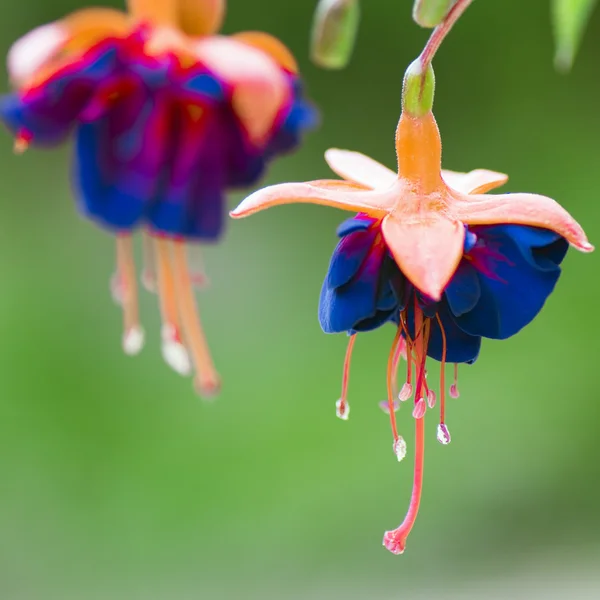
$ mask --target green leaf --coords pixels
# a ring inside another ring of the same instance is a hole
[[[555,66],[562,71],[568,71],[572,66],[586,26],[597,3],[597,0],[552,0],[552,14],[556,43]]]

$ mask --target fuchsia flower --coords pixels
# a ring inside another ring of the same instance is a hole
[[[174,369],[186,375],[191,369],[188,349],[197,374],[196,385],[201,395],[215,394],[220,384],[196,312],[184,241],[216,241],[223,227],[225,190],[253,184],[259,177],[269,159],[298,145],[300,133],[314,121],[313,109],[303,102],[295,59],[279,41],[265,33],[247,32],[228,37],[216,35],[224,15],[225,0],[128,0],[129,14],[107,9],[86,9],[34,30],[15,43],[8,54],[8,69],[16,92],[2,99],[0,116],[16,137],[16,151],[23,151],[30,143],[53,146],[75,133],[75,189],[82,213],[117,234],[117,274],[114,291],[124,310],[124,350],[133,355],[142,348],[144,335],[138,319],[137,290],[131,231],[142,226],[153,238],[148,246],[158,269],[157,285],[163,320],[163,356]]]
[[[569,244],[586,253],[594,250],[578,223],[554,199],[532,194],[485,195],[489,191],[505,183],[508,176],[483,169],[460,174],[441,170],[441,141],[433,113],[433,72],[425,83],[418,69],[406,78],[403,109],[396,133],[397,174],[362,154],[334,149],[326,153],[327,163],[344,180],[326,180],[276,185],[253,193],[231,213],[233,217],[244,217],[273,206],[292,203],[320,204],[360,213],[340,226],[338,234],[342,238],[334,253],[322,290],[319,315],[324,332],[347,332],[351,336],[345,364],[341,399],[337,403],[337,416],[348,418],[346,392],[351,353],[356,332],[371,330],[391,321],[398,328],[389,357],[387,378],[388,398],[387,404],[393,435],[393,448],[399,460],[405,457],[406,445],[396,428],[396,369],[402,353],[407,361],[407,377],[398,397],[403,402],[414,396],[413,414],[416,424],[414,487],[409,511],[402,525],[384,535],[384,546],[397,555],[404,551],[407,538],[415,522],[421,498],[424,448],[424,417],[428,408],[434,408],[437,398],[426,377],[426,356],[441,361],[439,441],[446,445],[451,439],[445,420],[445,363],[473,363],[478,355],[482,337],[503,339],[514,335],[537,315],[556,283]],[[456,378],[449,391],[452,396],[459,395]]]

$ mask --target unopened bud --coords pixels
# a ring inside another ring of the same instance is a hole
[[[420,57],[417,58],[408,68],[405,74],[402,96],[402,100],[403,110],[412,117],[422,117],[432,110],[434,97],[435,85],[435,78],[432,66],[428,65],[424,73]]]
[[[446,17],[455,0],[415,0],[413,8],[413,20],[422,27],[429,28],[433,28],[440,24]]]
[[[329,69],[342,69],[347,65],[352,53],[357,35],[360,18],[359,0],[320,0],[315,12],[312,34],[311,47],[311,57],[314,63],[321,67]]]

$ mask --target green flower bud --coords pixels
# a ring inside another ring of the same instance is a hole
[[[333,69],[340,69],[346,66],[351,56],[356,38],[360,19],[360,13],[359,0],[320,0],[316,10],[313,25],[311,47],[311,57],[314,63],[324,68]]]
[[[452,7],[456,0],[415,0],[413,11],[413,19],[421,26],[427,28],[434,28],[442,22]]]
[[[435,85],[435,78],[433,69],[430,64],[424,73],[420,58],[414,61],[408,68],[405,74],[402,95],[402,101],[403,111],[409,115],[415,117],[421,117],[432,110],[434,97]]]

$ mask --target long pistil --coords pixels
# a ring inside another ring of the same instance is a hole
[[[425,418],[415,419],[415,457],[413,487],[409,508],[403,523],[396,530],[385,532],[383,540],[383,545],[392,553],[398,555],[404,552],[406,545],[406,541],[416,521],[421,500],[423,479],[424,459],[424,438]]]
[[[175,290],[178,303],[183,332],[192,357],[196,373],[195,385],[199,394],[204,397],[213,397],[220,391],[220,378],[215,368],[205,335],[203,330],[197,309],[193,288],[188,268],[186,250],[184,242],[178,240],[171,242],[173,271],[174,271]]]
[[[188,375],[191,370],[190,358],[181,338],[181,321],[179,317],[171,252],[171,248],[167,239],[163,238],[155,238],[154,242],[156,266],[157,270],[158,293],[160,304],[162,320],[162,352],[164,360],[173,370],[182,375]]]
[[[118,234],[116,240],[117,279],[119,288],[119,299],[123,313],[123,334],[122,343],[124,352],[129,355],[135,355],[140,352],[144,344],[144,333],[139,321],[138,292],[135,263],[132,238],[130,234]]]
[[[424,413],[419,418],[415,418],[415,456],[413,486],[409,508],[404,520],[398,528],[384,533],[383,544],[392,554],[400,554],[404,552],[407,538],[415,524],[419,509],[422,493],[424,461]],[[423,314],[415,300],[415,329],[416,335],[413,344],[415,354],[416,364],[420,366],[415,389],[415,410],[419,402],[425,403],[423,396],[424,388],[424,369],[429,330],[427,321],[423,328]]]

